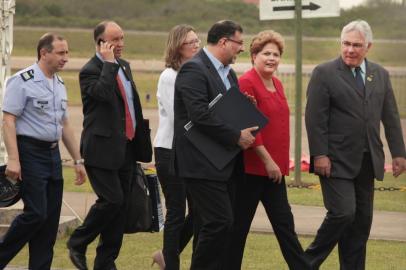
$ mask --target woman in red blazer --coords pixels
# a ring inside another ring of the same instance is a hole
[[[278,241],[283,255],[290,269],[307,269],[303,257],[303,250],[295,232],[293,216],[288,201],[284,176],[289,174],[289,109],[282,84],[274,74],[278,67],[284,47],[284,40],[280,34],[271,30],[261,32],[253,38],[250,47],[250,51],[253,68],[240,77],[239,82],[241,91],[252,96],[256,99],[258,109],[269,119],[269,123],[259,132],[252,147],[244,152],[245,178],[237,187],[235,203],[235,222],[232,235],[228,263],[230,269],[240,269],[247,235],[258,204],[261,201],[265,209]]]

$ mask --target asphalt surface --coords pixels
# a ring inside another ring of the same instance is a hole
[[[398,212],[378,211],[374,211],[373,223],[371,231],[370,239],[389,240],[406,242],[406,213]],[[292,205],[292,211],[294,216],[296,232],[300,235],[307,236],[314,236],[323,220],[325,215],[326,211],[323,207],[304,206],[298,205]],[[62,209],[62,215],[77,215],[83,219],[96,199],[96,196],[92,193],[64,192],[64,205]],[[262,205],[260,204],[258,208],[251,227],[251,231],[256,232],[268,233],[272,232],[272,228]]]

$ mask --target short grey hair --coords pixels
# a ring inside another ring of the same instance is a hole
[[[361,33],[364,37],[367,44],[372,43],[373,37],[372,31],[370,26],[366,21],[362,20],[357,20],[353,21],[344,26],[341,33],[341,41],[342,41],[345,34],[353,31],[357,31]]]

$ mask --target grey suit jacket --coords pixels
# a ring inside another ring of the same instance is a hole
[[[353,179],[358,175],[362,162],[365,144],[367,140],[373,163],[375,178],[382,180],[384,173],[384,155],[382,142],[380,138],[380,122],[382,121],[392,157],[402,157],[406,156],[399,115],[388,72],[382,67],[367,60],[365,83],[366,96],[357,88],[355,79],[349,67],[340,58],[321,64],[314,69],[308,86],[305,119],[308,136],[311,161],[310,171],[313,172],[313,157],[320,155],[326,155],[330,158],[332,165],[331,177],[338,178]]]

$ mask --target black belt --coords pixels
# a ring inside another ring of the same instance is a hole
[[[57,147],[58,145],[58,141],[51,142],[39,140],[32,137],[27,136],[23,135],[17,135],[17,139],[20,141],[30,143],[36,146],[47,149],[53,149]]]

